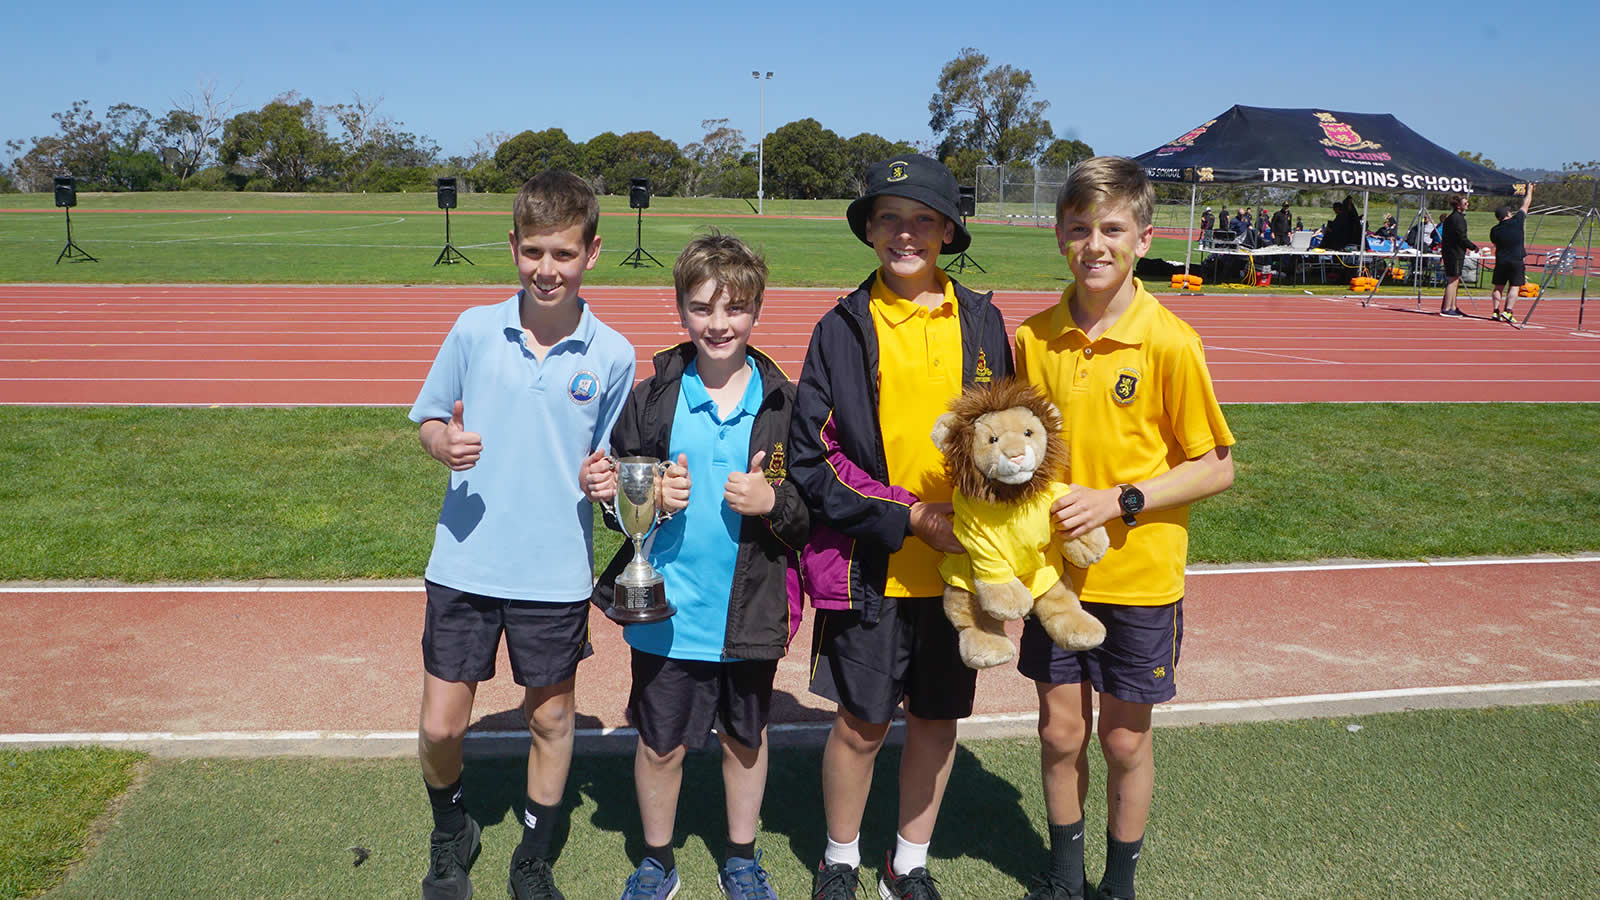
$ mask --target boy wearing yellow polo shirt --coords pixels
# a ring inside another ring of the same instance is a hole
[[[1026,900],[1074,900],[1085,895],[1083,841],[1089,736],[1096,693],[1099,700],[1098,734],[1107,769],[1107,859],[1099,897],[1134,899],[1134,873],[1153,797],[1154,763],[1151,718],[1153,705],[1173,698],[1181,637],[1189,504],[1227,489],[1233,482],[1232,437],[1216,399],[1197,332],[1159,303],[1132,274],[1136,260],[1148,252],[1153,236],[1153,191],[1139,164],[1125,158],[1097,157],[1075,167],[1057,199],[1056,237],[1074,278],[1057,305],[1032,316],[1017,329],[1015,358],[1019,375],[1042,388],[1063,412],[1074,489],[1051,507],[1057,529],[1074,538],[1105,524],[1112,544],[1104,559],[1087,569],[1069,569],[1085,606],[1107,626],[1107,640],[1096,650],[1074,653],[1057,647],[1033,618],[1025,624],[1018,670],[1035,681],[1040,701],[1039,729],[1051,859]]]
[[[850,205],[846,218],[857,237],[876,251],[881,266],[823,317],[813,331],[799,382],[790,435],[789,472],[812,511],[813,533],[801,557],[806,589],[816,607],[811,690],[839,704],[823,755],[822,787],[828,842],[812,886],[815,900],[846,900],[857,896],[860,830],[875,763],[896,708],[905,703],[905,735],[899,778],[898,832],[879,879],[878,897],[935,900],[940,896],[927,870],[927,851],[954,757],[957,721],[971,714],[976,674],[959,659],[956,634],[942,612],[939,564],[945,552],[962,552],[950,520],[952,489],[931,436],[934,423],[967,383],[987,383],[1012,373],[1008,332],[990,294],[978,295],[948,278],[938,267],[938,254],[962,252],[971,241],[958,212],[955,177],[934,159],[908,153],[869,167],[866,193]]]

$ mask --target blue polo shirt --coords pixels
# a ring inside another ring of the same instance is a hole
[[[455,400],[463,401],[464,429],[480,433],[484,449],[478,462],[465,472],[451,472],[426,573],[427,579],[452,588],[502,599],[587,602],[592,586],[592,508],[580,489],[578,471],[584,456],[608,443],[609,433],[634,382],[635,354],[628,341],[596,318],[584,300],[575,332],[550,349],[541,363],[530,350],[520,320],[521,291],[506,302],[464,310],[445,339],[408,417],[419,424],[429,419],[449,420]]]
[[[678,612],[662,622],[627,626],[623,635],[630,646],[644,652],[676,659],[722,661],[731,590],[743,517],[727,506],[723,493],[730,473],[748,471],[752,427],[763,396],[761,373],[752,366],[748,385],[738,405],[721,417],[692,360],[683,374],[670,437],[670,460],[683,453],[688,461],[691,485],[689,507],[662,524],[653,535],[647,553],[651,565],[662,573],[667,598]]]

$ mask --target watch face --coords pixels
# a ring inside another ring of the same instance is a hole
[[[1125,513],[1134,514],[1141,512],[1144,506],[1144,497],[1141,491],[1131,487],[1125,487],[1120,497],[1120,505]]]

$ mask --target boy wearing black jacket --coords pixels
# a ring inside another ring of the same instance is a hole
[[[897,836],[884,855],[877,896],[936,900],[940,896],[927,869],[928,847],[953,762],[957,722],[971,714],[977,674],[960,661],[955,631],[942,612],[939,564],[946,552],[963,552],[950,523],[952,489],[931,436],[934,421],[966,384],[991,382],[1013,371],[1009,334],[991,295],[971,292],[938,269],[939,253],[960,253],[971,243],[958,211],[958,187],[949,169],[933,159],[910,153],[869,167],[866,193],[850,205],[846,216],[856,236],[875,250],[881,266],[823,317],[813,331],[801,376],[790,444],[790,471],[812,511],[813,534],[802,557],[802,571],[816,611],[811,690],[839,704],[823,756],[822,787],[828,841],[812,885],[815,900],[855,898],[861,860],[859,833],[876,759],[896,709],[905,703],[905,737],[900,766]]]
[[[808,531],[808,512],[786,472],[784,458],[795,388],[774,361],[747,343],[759,315],[766,276],[765,261],[735,237],[714,233],[691,242],[673,267],[678,311],[690,340],[655,354],[655,374],[634,387],[611,434],[612,454],[675,460],[660,482],[660,509],[670,514],[646,544],[649,562],[664,577],[666,596],[677,612],[663,621],[625,626],[634,675],[627,714],[639,733],[634,769],[646,854],[624,888],[624,897],[668,898],[680,884],[673,852],[676,809],[686,748],[702,746],[714,726],[721,741],[728,835],[719,881],[724,895],[741,900],[775,897],[754,844],[768,767],[766,731],[777,664],[798,626],[802,608],[797,555]],[[594,603],[607,610],[614,602],[616,578],[634,555],[631,541],[624,543],[595,586]],[[599,500],[614,489],[614,478],[604,471],[586,471]],[[607,525],[620,529],[608,510]]]

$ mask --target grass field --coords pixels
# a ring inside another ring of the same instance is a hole
[[[247,409],[8,407],[0,457],[15,462],[18,475],[0,485],[8,527],[0,532],[0,580],[105,579],[140,582],[272,578],[317,579],[417,577],[424,567],[445,479],[444,469],[421,452],[403,410],[359,408]],[[1194,507],[1190,559],[1199,562],[1287,561],[1339,557],[1396,559],[1600,550],[1600,456],[1600,404],[1230,405],[1227,413],[1236,437],[1237,485],[1225,494]],[[608,560],[616,536],[597,526],[598,555]]]
[[[81,195],[73,220],[73,239],[100,262],[56,264],[65,239],[62,217],[45,194],[5,195],[0,207],[33,211],[0,213],[0,282],[132,283],[159,282],[292,283],[507,283],[512,277],[506,240],[511,200],[507,195],[462,194],[460,209],[451,216],[451,242],[476,265],[433,266],[444,243],[444,221],[432,194],[258,194],[182,192]],[[843,288],[855,285],[876,264],[870,250],[856,240],[842,221],[845,201],[773,201],[759,219],[742,200],[709,198],[656,198],[644,219],[642,239],[623,197],[602,197],[602,258],[587,280],[591,284],[670,285],[670,266],[683,245],[710,226],[735,233],[766,252],[775,285]],[[1065,284],[1066,270],[1050,228],[974,223],[971,255],[986,271],[965,273],[961,279],[979,288],[1057,290]],[[1157,238],[1151,256],[1182,261],[1185,250],[1182,240]],[[620,266],[638,240],[664,267]],[[1573,226],[1555,218],[1543,226],[1553,243],[1565,243]],[[1474,212],[1473,232],[1485,240],[1493,216]],[[1322,211],[1306,210],[1308,223]],[[1164,206],[1167,219],[1178,214]]]
[[[1600,703],[1557,707],[1423,712],[1346,720],[1163,730],[1157,807],[1140,884],[1148,897],[1300,897],[1589,896],[1600,877],[1593,841],[1600,769]],[[402,409],[279,410],[3,407],[11,425],[0,439],[7,527],[0,530],[0,580],[107,579],[138,582],[416,577],[426,560],[445,472],[420,451]],[[0,755],[0,900],[36,895],[92,849],[51,897],[412,897],[425,860],[426,813],[413,760],[155,760],[90,748]],[[1567,553],[1600,550],[1600,405],[1314,405],[1229,407],[1239,478],[1231,492],[1195,507],[1192,561],[1217,562]],[[82,195],[73,236],[102,262],[54,265],[64,234],[48,195],[6,195],[0,214],[0,282],[508,283],[506,196],[465,195],[451,222],[453,242],[479,264],[432,268],[444,235],[432,195],[181,194]],[[932,860],[951,897],[1018,897],[1044,851],[1035,741],[970,742],[961,746]],[[645,225],[644,245],[665,263],[708,224],[734,232],[767,250],[775,284],[848,287],[874,262],[841,222],[844,201],[772,202],[761,220],[741,201],[655,200]],[[568,796],[574,812],[559,871],[573,900],[614,897],[638,848],[633,789],[622,757],[578,759]],[[783,897],[803,896],[822,841],[816,750],[776,751],[760,841]],[[1059,289],[1065,269],[1048,228],[976,224],[973,254],[990,272],[963,277],[978,288]],[[480,894],[498,896],[516,829],[521,760],[487,760],[467,770],[474,812],[490,827],[477,871]],[[679,817],[687,900],[716,894],[709,855],[721,849],[717,766],[701,754],[689,766]],[[618,267],[635,234],[622,198],[603,198],[605,252],[591,284],[669,284],[669,270]],[[863,838],[873,866],[892,830],[893,751],[885,751]],[[1104,839],[1090,821],[1090,875],[1098,874]],[[1563,243],[1572,226],[1550,222],[1537,240]],[[608,558],[617,538],[597,526],[597,556]],[[1182,243],[1158,240],[1156,254],[1182,259]],[[362,866],[352,866],[354,845],[373,852]]]
[[[1600,797],[1600,766],[1594,754],[1574,749],[1600,745],[1600,703],[1557,706],[1417,712],[1279,723],[1161,729],[1157,736],[1161,772],[1139,872],[1142,896],[1293,898],[1585,897],[1600,880],[1592,833]],[[413,896],[426,862],[427,809],[412,760],[152,760],[91,854],[51,896],[60,900],[99,897],[379,898]],[[929,864],[951,899],[1020,897],[1045,852],[1036,740],[1020,739],[961,743]],[[559,837],[559,884],[571,900],[613,899],[642,848],[627,756],[577,758],[569,782],[570,830]],[[803,897],[823,843],[816,749],[774,750],[759,845],[782,897]],[[479,896],[501,896],[510,853],[518,838],[522,761],[475,761],[466,771],[469,810],[487,827],[474,881]],[[713,856],[723,849],[720,779],[713,755],[689,757],[676,843],[685,900],[717,896]],[[890,791],[899,754],[890,747],[882,753],[863,831],[864,875],[872,879],[894,832]],[[1102,870],[1104,789],[1096,750],[1085,855],[1091,880]],[[9,790],[9,769],[0,769],[0,792]],[[352,847],[372,854],[358,867]]]

